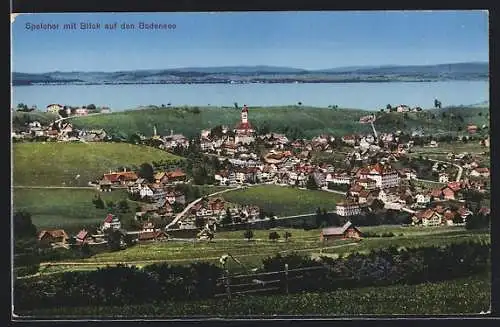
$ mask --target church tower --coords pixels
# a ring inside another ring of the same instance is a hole
[[[241,123],[243,124],[247,124],[248,122],[248,109],[246,105],[244,105],[242,110],[241,113]]]

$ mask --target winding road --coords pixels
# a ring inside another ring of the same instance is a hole
[[[232,191],[244,188],[241,186],[237,186],[237,187],[224,190],[213,193],[203,197],[201,197],[193,201],[185,207],[183,211],[178,214],[177,215],[172,222],[168,224],[165,228],[165,230],[167,230],[172,226],[176,224],[191,208],[199,202],[205,197],[210,197],[224,193],[231,191]]]

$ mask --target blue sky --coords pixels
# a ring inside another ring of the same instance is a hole
[[[12,71],[36,73],[54,71],[106,71],[192,67],[247,65],[267,65],[314,69],[367,65],[418,65],[475,61],[488,61],[488,13],[484,11],[453,11],[389,12],[380,11],[376,12],[262,12],[218,13],[165,13],[31,14],[18,16],[12,26]],[[107,23],[132,23],[137,25],[141,22],[168,23],[177,25],[175,30],[105,30],[103,25]],[[61,25],[74,22],[92,22],[101,24],[101,30],[64,30]],[[59,24],[59,30],[46,30],[30,31],[25,28],[27,23],[35,24],[44,23]]]

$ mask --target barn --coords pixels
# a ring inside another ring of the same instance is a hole
[[[323,242],[340,239],[359,239],[363,236],[359,229],[354,226],[349,220],[341,227],[330,227],[322,229],[320,236],[320,240]]]

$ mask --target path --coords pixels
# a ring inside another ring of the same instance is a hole
[[[321,190],[324,191],[332,193],[334,193],[342,195],[346,195],[347,193],[348,192],[343,192],[341,191],[328,189],[328,187],[326,186],[324,187],[322,187]]]
[[[237,186],[237,187],[224,190],[213,193],[203,197],[201,197],[193,201],[187,206],[185,207],[183,211],[178,214],[177,215],[172,222],[168,224],[165,228],[165,230],[167,230],[172,226],[176,224],[191,208],[199,202],[205,197],[209,197],[213,196],[227,192],[232,191],[244,188],[241,186]]]
[[[94,189],[95,191],[95,187],[89,186],[13,186],[13,188],[32,189]]]

